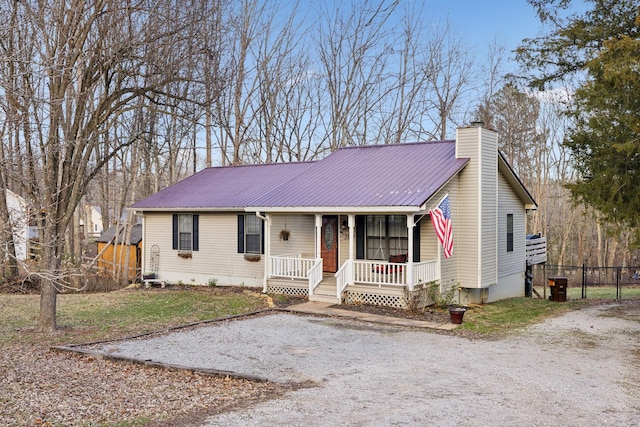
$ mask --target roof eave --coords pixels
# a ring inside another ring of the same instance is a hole
[[[249,212],[282,213],[310,213],[325,214],[352,213],[356,214],[361,213],[414,213],[422,211],[420,206],[309,206],[287,207],[263,206],[252,206],[244,208],[244,211]]]
[[[499,152],[498,167],[499,170],[524,204],[526,210],[537,210],[538,206],[532,195],[529,192],[515,172],[511,167],[502,153]]]
[[[130,207],[126,208],[134,212],[216,212],[243,211],[246,209],[243,207],[152,207]]]
[[[426,211],[429,204],[434,204],[434,199],[436,202],[440,200],[434,197],[439,194],[440,191],[444,188],[466,167],[470,160],[469,158],[465,158],[466,161],[452,174],[446,182],[433,192],[431,196],[423,202],[420,208],[420,211]]]

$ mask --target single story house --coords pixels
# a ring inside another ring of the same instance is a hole
[[[218,283],[261,287],[267,292],[308,295],[309,299],[338,303],[360,302],[401,307],[406,306],[408,298],[416,295],[424,301],[427,285],[435,283],[460,288],[455,300],[462,303],[485,302],[525,295],[526,212],[537,208],[535,201],[498,150],[498,134],[478,123],[457,130],[455,140],[391,145],[356,146],[339,149],[320,161],[207,168],[134,204],[131,208],[143,215],[143,266],[151,261],[150,247],[154,246],[158,277],[165,282],[205,284],[214,278]],[[449,226],[445,252],[430,218],[443,210]]]

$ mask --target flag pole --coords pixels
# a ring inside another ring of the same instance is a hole
[[[442,196],[438,202],[435,206],[435,207],[439,207],[440,205],[444,200],[444,199],[448,197],[448,192],[443,196]]]

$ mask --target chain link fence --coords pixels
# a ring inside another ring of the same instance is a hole
[[[633,267],[629,266],[617,266],[597,267],[584,265],[580,266],[552,265],[532,265],[533,279],[533,286],[534,294],[546,299],[549,295],[549,280],[559,277],[567,278],[567,293],[569,298],[614,299],[631,299],[640,298],[640,266]]]

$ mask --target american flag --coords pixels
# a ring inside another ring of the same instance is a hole
[[[438,206],[438,207],[430,211],[431,220],[439,240],[442,243],[445,259],[451,256],[453,252],[453,241],[452,228],[451,213],[449,201],[447,194]]]

